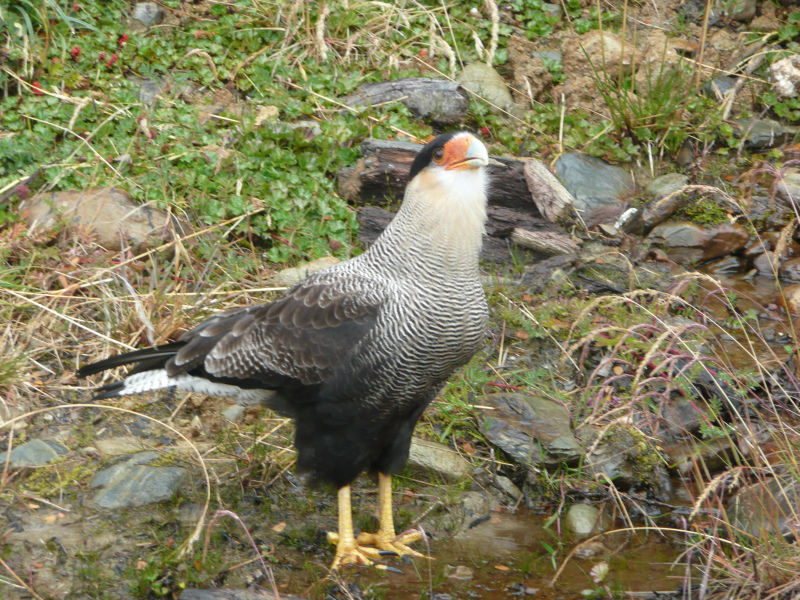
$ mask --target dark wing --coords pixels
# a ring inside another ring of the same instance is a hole
[[[270,304],[224,312],[204,322],[181,337],[182,348],[164,365],[170,375],[203,371],[216,380],[255,380],[264,382],[265,386],[286,384],[289,379],[305,385],[314,385],[328,380],[338,368],[350,358],[358,345],[373,328],[382,305],[391,287],[390,282],[349,274],[324,272],[306,279]]]

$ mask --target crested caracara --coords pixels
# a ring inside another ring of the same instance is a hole
[[[407,461],[414,425],[454,370],[468,362],[482,344],[489,314],[479,275],[479,258],[485,221],[488,153],[483,143],[467,132],[454,132],[440,135],[421,149],[412,166],[401,209],[376,242],[365,253],[307,277],[269,304],[227,310],[203,322],[172,343],[119,355],[81,368],[76,375],[83,377],[122,365],[134,365],[123,379],[99,388],[96,400],[166,388],[240,399],[267,400],[279,412],[294,419],[298,469],[309,473],[313,480],[333,484],[339,489],[339,531],[328,536],[338,546],[332,569],[351,563],[368,564],[388,551],[403,555],[422,556],[406,545],[420,538],[417,532],[396,535],[392,517],[391,478]],[[364,470],[378,471],[380,523],[377,533],[354,536],[350,503],[350,483]]]

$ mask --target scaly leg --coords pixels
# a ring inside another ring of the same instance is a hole
[[[374,546],[381,550],[393,552],[401,556],[408,555],[418,557],[424,557],[424,555],[408,547],[407,544],[422,539],[421,533],[417,530],[405,532],[396,536],[393,522],[391,476],[378,472],[379,484],[380,526],[378,532],[373,534],[363,532],[357,537],[357,542],[360,546],[369,545]]]
[[[381,557],[380,551],[374,548],[364,548],[355,540],[353,531],[351,505],[350,486],[346,485],[338,490],[339,534],[328,532],[328,538],[330,542],[337,545],[337,551],[331,568],[332,572],[338,570],[340,566],[351,564],[373,565],[380,569],[384,565],[375,565],[373,560]]]

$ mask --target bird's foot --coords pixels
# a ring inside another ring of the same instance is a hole
[[[424,555],[406,545],[419,540],[423,538],[422,533],[418,530],[409,530],[398,535],[386,532],[368,533],[364,532],[360,533],[356,541],[360,546],[374,546],[380,550],[387,552],[394,553],[401,557],[406,556],[419,557],[424,558]]]
[[[374,562],[390,554],[396,554],[395,550],[387,551],[383,549],[369,547],[363,544],[358,540],[352,540],[348,543],[340,543],[340,539],[338,533],[332,532],[328,532],[328,541],[337,546],[337,551],[331,567],[331,571],[338,571],[340,566],[353,565],[358,565],[371,566],[378,569],[396,572],[401,572],[394,568]]]

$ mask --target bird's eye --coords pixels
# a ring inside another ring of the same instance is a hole
[[[433,153],[433,157],[435,162],[437,163],[441,162],[444,156],[444,149],[442,148],[436,148]]]

